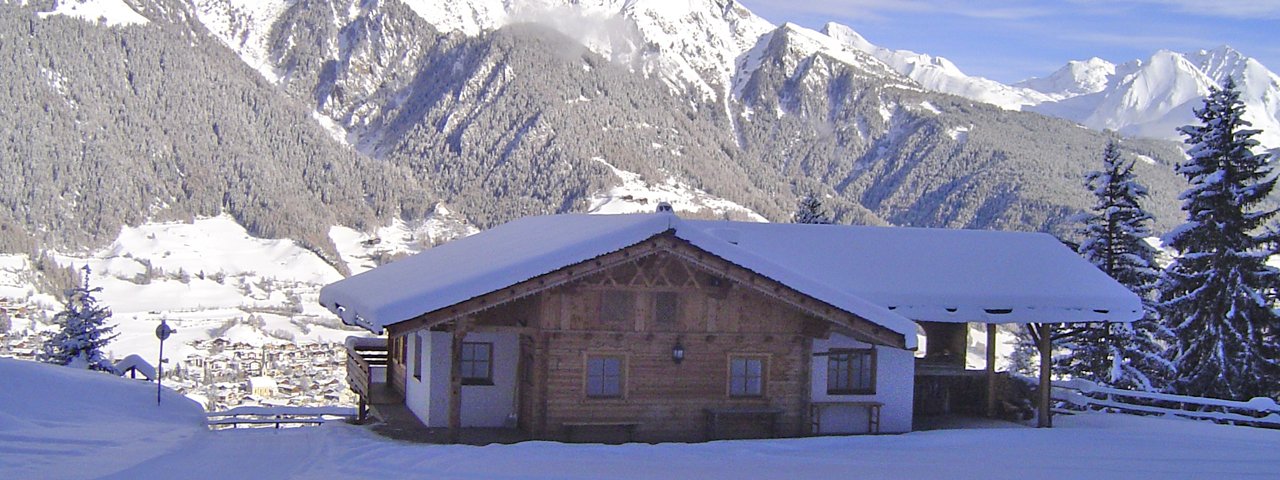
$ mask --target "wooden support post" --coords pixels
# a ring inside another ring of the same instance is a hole
[[[463,344],[469,325],[469,319],[463,317],[456,321],[452,334],[452,340],[450,378],[449,415],[448,419],[449,429],[449,443],[459,443],[461,439],[461,404],[462,382],[462,354]]]
[[[1052,327],[1048,324],[1039,324],[1039,331],[1040,369],[1039,388],[1038,417],[1037,428],[1052,428],[1051,395],[1051,370],[1052,364],[1051,347]]]
[[[359,395],[359,400],[357,414],[357,423],[362,425],[366,423],[367,419],[368,407],[369,409],[368,403],[364,395]]]
[[[986,323],[986,341],[987,345],[986,354],[986,379],[987,383],[986,414],[987,418],[994,418],[996,415],[997,398],[996,373],[995,365],[996,357],[996,344],[997,340],[996,329],[997,325],[992,323]]]

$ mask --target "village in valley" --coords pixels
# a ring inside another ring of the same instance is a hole
[[[163,370],[163,385],[196,401],[207,411],[221,411],[240,406],[354,406],[357,398],[346,383],[346,349],[342,343],[322,342],[317,343],[267,342],[259,346],[215,338],[211,340],[195,340],[188,344],[187,354],[177,358],[170,354]],[[0,357],[36,361],[44,344],[52,335],[52,330],[27,327],[22,329],[0,328]],[[0,298],[0,327],[6,327],[15,322],[32,326],[39,324],[31,317],[44,315],[37,308]],[[156,356],[153,352],[135,372],[122,372],[123,376],[149,380],[155,375]],[[125,358],[113,359],[112,363],[117,364]]]

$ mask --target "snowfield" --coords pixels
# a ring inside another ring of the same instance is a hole
[[[168,391],[162,408],[155,405],[155,384],[29,362],[0,358],[0,478],[375,478],[380,477],[445,479],[686,478],[961,478],[1001,479],[1106,478],[1138,479],[1275,478],[1280,464],[1280,431],[1217,425],[1195,421],[1106,414],[1059,416],[1057,428],[1044,430],[1019,427],[929,431],[898,435],[709,442],[698,444],[631,444],[615,446],[542,442],[477,447],[412,444],[384,439],[361,427],[342,424],[290,429],[205,430],[199,406]]]

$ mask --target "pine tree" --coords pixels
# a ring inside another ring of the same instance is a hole
[[[831,224],[832,222],[830,218],[823,208],[821,201],[814,194],[807,194],[799,200],[797,209],[793,216],[793,223],[814,224]]]
[[[1266,265],[1270,236],[1256,234],[1278,211],[1259,207],[1277,183],[1268,164],[1268,156],[1252,153],[1258,131],[1245,128],[1251,125],[1241,118],[1245,108],[1231,79],[1214,89],[1195,113],[1201,124],[1182,127],[1181,131],[1188,139],[1190,160],[1177,166],[1177,171],[1189,179],[1191,187],[1180,196],[1189,220],[1169,234],[1166,242],[1181,254],[1165,271],[1160,287],[1161,314],[1177,338],[1175,391],[1179,393],[1229,399],[1244,399],[1275,393],[1280,362],[1280,353],[1275,336],[1278,326],[1277,317],[1270,307],[1278,272]]]
[[[1148,193],[1146,187],[1135,180],[1133,161],[1122,161],[1117,143],[1110,141],[1103,152],[1103,170],[1086,173],[1085,186],[1097,197],[1092,211],[1086,218],[1081,233],[1084,239],[1077,249],[1080,254],[1143,299],[1145,317],[1131,324],[1116,323],[1080,324],[1067,327],[1060,345],[1072,353],[1055,359],[1060,372],[1074,377],[1089,378],[1108,386],[1148,391],[1159,390],[1172,375],[1172,364],[1163,355],[1172,333],[1158,322],[1153,302],[1155,285],[1160,274],[1155,266],[1156,251],[1144,239],[1152,235],[1149,225],[1154,218],[1138,204]]]
[[[114,372],[114,368],[102,352],[103,348],[118,335],[113,333],[114,327],[106,324],[111,314],[107,308],[100,306],[94,296],[102,288],[90,288],[90,269],[85,265],[81,285],[67,291],[64,309],[55,316],[55,322],[63,327],[54,336],[44,343],[40,359],[45,362],[79,367],[102,371]]]

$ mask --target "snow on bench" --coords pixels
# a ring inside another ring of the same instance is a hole
[[[1067,381],[1054,382],[1053,398],[1079,410],[1093,410],[1111,409],[1130,413],[1172,416],[1201,420],[1210,420],[1215,422],[1280,428],[1280,407],[1273,399],[1260,397],[1245,401],[1238,401],[1149,392],[1134,391],[1105,387],[1085,379],[1074,379]]]
[[[308,407],[286,406],[242,406],[219,412],[208,412],[207,417],[207,424],[213,429],[229,426],[234,429],[242,425],[250,427],[272,425],[276,428],[320,425],[331,419],[344,419],[353,418],[356,414],[356,409],[349,407]]]

